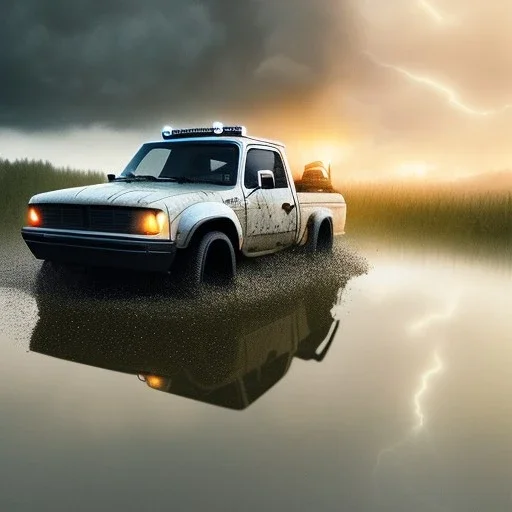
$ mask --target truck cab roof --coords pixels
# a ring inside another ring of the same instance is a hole
[[[256,137],[248,136],[245,126],[224,126],[222,123],[216,122],[210,127],[203,127],[180,129],[175,129],[169,126],[165,126],[162,130],[162,138],[167,141],[179,140],[192,141],[205,140],[210,142],[220,140],[241,142],[244,146],[251,143],[266,144],[274,146],[284,147],[283,143],[277,141]]]
[[[277,146],[281,148],[285,147],[284,143],[278,141],[262,138],[250,136],[235,136],[231,137],[225,136],[202,136],[200,137],[194,136],[188,137],[181,137],[177,139],[168,139],[164,141],[169,143],[180,142],[237,142],[244,145],[255,144],[263,144],[271,146]],[[155,140],[154,140],[150,142],[163,142]]]

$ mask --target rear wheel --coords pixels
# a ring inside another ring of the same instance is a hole
[[[313,223],[310,227],[310,233],[305,248],[308,253],[328,253],[332,251],[333,245],[333,234],[331,222],[327,219],[324,219],[318,228]]]
[[[321,225],[318,235],[317,244],[317,252],[331,252],[333,247],[333,240],[332,225],[329,220],[324,220]]]
[[[194,288],[198,287],[204,284],[223,285],[228,285],[233,282],[236,272],[236,263],[235,252],[231,242],[227,235],[219,231],[212,231],[205,234],[196,240],[193,240],[191,245],[182,256],[184,260],[182,280],[185,285]]]

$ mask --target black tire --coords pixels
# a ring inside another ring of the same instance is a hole
[[[332,252],[333,244],[333,238],[332,223],[327,219],[321,222],[319,228],[312,223],[308,228],[309,234],[305,247],[306,252],[312,254],[322,253],[324,254]]]
[[[324,220],[321,224],[317,239],[317,252],[326,253],[331,253],[333,248],[333,231],[332,224],[330,220]]]
[[[231,242],[227,235],[219,231],[213,231],[207,233],[193,241],[191,245],[182,256],[184,260],[181,283],[192,288],[198,288],[204,284],[223,285],[228,285],[233,282],[236,274],[236,261],[235,252]]]

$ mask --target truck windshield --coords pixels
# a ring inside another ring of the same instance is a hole
[[[119,179],[142,179],[167,181],[207,183],[222,185],[235,185],[237,178],[239,150],[236,144],[230,143],[183,142],[159,142],[144,144],[136,154],[122,173]]]

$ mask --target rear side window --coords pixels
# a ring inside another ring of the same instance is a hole
[[[281,156],[275,151],[259,149],[250,149],[247,154],[244,178],[244,184],[246,188],[253,189],[257,187],[258,183],[257,175],[259,170],[270,170],[274,172],[275,182],[276,188],[287,188],[288,184],[283,162]]]

